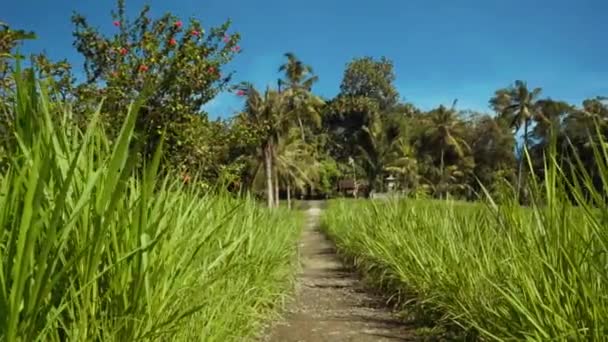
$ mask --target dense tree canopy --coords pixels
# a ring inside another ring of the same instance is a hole
[[[392,61],[384,57],[381,58],[377,61],[370,57],[354,59],[347,65],[342,82],[340,86],[342,96],[363,97],[368,98],[375,102],[379,107],[381,111],[395,105],[398,100],[398,93],[393,83],[396,77],[394,73]]]
[[[486,189],[493,193],[504,193],[504,188],[524,188],[530,179],[542,179],[546,152],[554,145],[565,169],[574,163],[583,163],[590,173],[596,186],[603,186],[599,175],[594,172],[594,148],[608,137],[608,101],[601,97],[587,99],[581,104],[572,104],[558,99],[542,98],[542,88],[529,88],[525,81],[519,80],[496,91],[488,104],[493,113],[473,112],[443,105],[424,111],[399,99],[393,62],[385,57],[358,57],[347,63],[338,92],[334,98],[322,99],[315,94],[314,86],[320,76],[293,52],[286,53],[284,62],[278,66],[277,87],[259,90],[247,83],[232,85],[232,75],[224,66],[241,52],[239,33],[231,32],[229,20],[217,28],[205,29],[197,19],[183,20],[169,13],[152,19],[148,5],[134,18],[127,17],[124,0],[118,0],[116,9],[107,20],[115,31],[107,37],[91,26],[83,15],[74,14],[74,48],[84,56],[85,82],[77,83],[73,76],[73,67],[66,61],[51,61],[44,55],[31,56],[33,71],[47,81],[48,91],[54,99],[68,103],[75,109],[74,123],[82,126],[90,119],[85,116],[100,104],[104,124],[110,133],[117,134],[129,103],[143,96],[144,102],[137,125],[142,163],[151,156],[161,137],[165,138],[164,166],[166,170],[177,169],[188,184],[195,178],[201,186],[220,184],[235,192],[250,192],[266,197],[269,205],[276,206],[278,199],[304,195],[335,196],[338,182],[351,179],[360,189],[387,191],[386,178],[396,179],[391,189],[413,195],[475,199]],[[34,38],[33,33],[12,29],[0,22],[0,95],[2,110],[10,116],[11,74],[15,67],[15,54],[20,40]],[[241,112],[214,122],[209,120],[201,107],[223,91],[232,91],[245,102]],[[10,120],[2,124],[3,147],[10,146]]]

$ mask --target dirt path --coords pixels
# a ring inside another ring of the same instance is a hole
[[[318,229],[320,212],[318,204],[314,204],[307,212],[307,222],[301,240],[302,271],[298,279],[296,299],[287,312],[285,321],[277,323],[263,340],[267,342],[314,342],[333,341],[337,342],[348,341],[416,341],[420,339],[415,336],[415,328],[398,320],[393,313],[386,307],[381,299],[368,292],[354,274],[348,270],[338,258],[333,245]]]

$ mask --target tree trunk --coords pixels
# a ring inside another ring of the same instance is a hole
[[[275,190],[275,197],[274,195],[275,203],[275,207],[279,207],[279,184],[278,175],[275,167],[274,177],[275,187],[274,192]]]
[[[279,179],[277,165],[276,160],[277,160],[276,156],[276,152],[273,145],[272,154],[273,162],[273,166],[274,188],[274,193],[275,207],[279,207],[279,199],[280,201],[279,194],[279,189],[280,191],[279,183]]]
[[[297,114],[297,118],[299,125],[300,129],[302,138],[302,141],[305,142],[305,135],[302,121],[299,113]]]
[[[353,196],[355,199],[358,198],[358,186],[356,173],[356,169],[353,162],[353,174],[354,178],[353,187],[354,187],[353,192]]]
[[[525,156],[526,150],[527,152],[528,138],[528,126],[529,122],[527,119],[524,124],[524,130],[523,145],[521,150],[519,163],[518,170],[517,193],[517,197],[520,198],[522,185],[523,173],[523,168]]]
[[[274,195],[273,186],[272,173],[273,169],[272,156],[272,143],[268,142],[264,148],[265,172],[266,176],[267,194],[268,207],[271,208],[274,206]]]
[[[443,199],[444,191],[443,187],[445,186],[444,182],[445,178],[444,171],[444,148],[441,148],[440,157],[440,188],[440,199]]]
[[[287,196],[287,201],[288,209],[291,209],[291,192],[290,185],[288,182],[286,186]]]

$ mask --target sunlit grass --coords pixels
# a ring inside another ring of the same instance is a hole
[[[608,210],[605,194],[592,188],[590,175],[575,162],[577,175],[574,181],[549,157],[545,182],[541,184],[532,183],[533,205],[524,209],[513,203],[504,205],[442,201],[334,201],[323,217],[323,226],[337,244],[339,250],[364,270],[371,270],[377,281],[396,294],[414,295],[419,305],[490,340],[526,340],[549,341],[576,340],[580,341],[603,340],[608,336]],[[608,158],[605,149],[596,148],[596,157],[604,186],[608,185]]]
[[[298,216],[283,210],[267,211],[248,199],[235,199],[225,195],[204,194],[182,184],[178,178],[158,176],[161,148],[142,173],[136,170],[134,126],[139,104],[133,104],[118,138],[111,144],[98,126],[99,113],[94,113],[85,133],[71,125],[69,109],[61,104],[49,102],[31,77],[17,74],[18,87],[11,115],[14,121],[17,145],[6,147],[12,165],[0,178],[0,341],[133,341],[137,340],[238,341],[257,332],[261,321],[271,315],[293,281],[294,264],[299,223]]]

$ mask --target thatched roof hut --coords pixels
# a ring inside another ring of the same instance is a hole
[[[349,179],[343,179],[338,181],[337,187],[337,191],[343,195],[348,196],[355,196],[358,194],[366,194],[368,189],[368,182],[364,180],[359,180]]]

